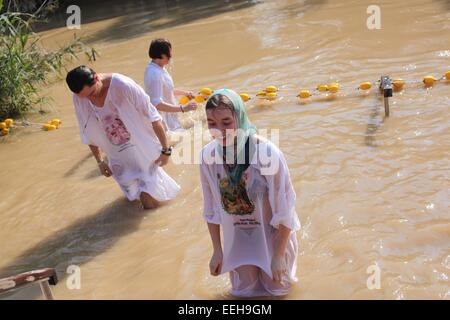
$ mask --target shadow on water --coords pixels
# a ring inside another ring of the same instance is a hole
[[[86,161],[93,157],[92,153],[88,153],[81,159],[70,168],[63,176],[64,178],[68,178],[76,174],[79,169],[86,163]],[[103,176],[97,166],[92,170],[90,171],[83,177],[86,179],[91,179]]]
[[[104,177],[103,176],[99,169],[97,168],[93,170],[92,170],[86,174],[84,178],[87,180],[100,177]]]
[[[88,153],[80,160],[75,164],[65,173],[63,177],[66,178],[67,178],[75,174],[78,169],[90,158],[93,157],[91,153]]]
[[[90,43],[101,41],[115,41],[126,40],[150,32],[181,25],[227,12],[238,10],[251,7],[262,1],[246,1],[238,0],[220,1],[198,0],[185,1],[179,0],[159,0],[151,1],[137,0],[129,1],[107,0],[93,1],[79,0],[69,2],[63,1],[58,12],[54,14],[48,23],[37,26],[37,31],[43,31],[58,27],[65,26],[67,18],[71,15],[66,13],[68,5],[75,4],[80,7],[81,15],[81,33],[84,24],[107,19],[118,18],[113,24],[102,30],[88,36],[85,42]]]
[[[140,207],[138,202],[131,203],[125,199],[118,199],[105,207],[95,214],[91,216],[76,221],[71,225],[64,229],[55,233],[24,252],[7,266],[0,270],[0,278],[2,278],[24,272],[46,267],[52,267],[56,269],[60,282],[58,285],[64,284],[63,277],[66,273],[67,267],[72,264],[80,266],[90,261],[99,255],[107,251],[121,238],[137,230],[143,218],[152,211],[143,211]],[[33,291],[32,296],[27,298],[38,298],[40,291]],[[0,296],[0,299],[4,298],[16,293],[17,291]]]
[[[365,144],[370,147],[377,147],[376,138],[376,134],[378,130],[381,126],[385,119],[382,115],[380,118],[380,113],[379,108],[381,107],[377,104],[373,106],[369,119],[365,135]]]

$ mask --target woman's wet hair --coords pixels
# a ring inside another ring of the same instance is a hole
[[[226,95],[221,94],[218,94],[214,95],[210,98],[208,100],[205,107],[206,110],[217,108],[219,107],[223,107],[231,110],[233,114],[235,113],[234,106],[232,102]]]
[[[66,82],[72,92],[77,93],[81,92],[85,86],[91,86],[95,84],[95,78],[96,72],[92,69],[86,66],[82,65],[75,68],[68,72],[66,78]]]
[[[160,39],[156,39],[152,40],[149,49],[149,57],[152,59],[159,59],[163,58],[162,55],[164,54],[169,58],[171,58],[171,49],[172,47],[170,42],[166,39],[158,38]]]

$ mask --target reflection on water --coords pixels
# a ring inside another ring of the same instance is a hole
[[[259,2],[237,0],[227,1],[214,1],[196,0],[186,1],[174,0],[170,1],[166,0],[146,1],[130,1],[104,0],[96,1],[94,7],[92,1],[86,1],[80,0],[69,3],[78,5],[81,11],[81,23],[86,24],[107,19],[113,19],[113,23],[106,28],[97,30],[88,36],[88,42],[93,43],[101,41],[120,41],[139,36],[147,33],[174,27],[228,12],[248,8]],[[38,27],[41,31],[51,28],[64,26],[69,15],[63,10],[55,13],[51,22]]]
[[[366,27],[368,1],[282,1],[147,1],[107,2],[79,2],[84,16],[80,33],[90,37],[101,57],[91,65],[98,72],[121,72],[143,83],[149,41],[156,37],[168,37],[174,45],[174,62],[171,69],[176,86],[196,90],[204,86],[215,88],[226,87],[253,94],[268,85],[278,85],[282,99],[260,106],[252,99],[248,105],[250,118],[259,128],[280,129],[280,146],[286,155],[297,196],[297,208],[303,228],[298,235],[300,247],[298,283],[289,295],[289,299],[319,298],[388,299],[435,298],[448,299],[450,295],[450,226],[448,185],[450,168],[448,163],[450,83],[441,83],[426,91],[419,82],[427,73],[439,77],[449,68],[449,1],[380,1],[383,29],[370,32]],[[48,89],[63,126],[56,132],[17,132],[0,144],[2,155],[0,201],[0,273],[4,275],[44,266],[56,267],[61,278],[65,279],[65,270],[69,264],[79,264],[82,272],[82,290],[68,290],[62,280],[54,291],[56,297],[69,299],[130,298],[172,299],[227,298],[228,277],[209,277],[208,266],[211,250],[207,229],[201,217],[202,200],[197,165],[169,165],[167,171],[183,186],[179,198],[154,211],[141,212],[135,203],[127,204],[115,182],[98,175],[96,164],[78,138],[78,130],[69,93],[62,82]],[[378,80],[382,74],[419,81],[391,98],[391,116],[385,119],[382,101],[374,92],[365,95],[356,90],[360,82]],[[319,98],[300,103],[295,96],[300,88],[314,89],[317,84],[339,81],[343,89],[336,98]],[[61,28],[43,31],[44,42],[50,46],[70,38],[74,32]],[[366,285],[368,267],[374,264],[381,268],[381,290],[369,290]],[[36,292],[24,289],[8,298],[38,298]],[[186,123],[205,118],[201,107],[194,115],[183,115]]]

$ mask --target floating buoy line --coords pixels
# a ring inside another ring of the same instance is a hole
[[[382,76],[380,80],[372,82],[368,81],[361,82],[357,87],[352,88],[354,93],[355,90],[359,91],[368,92],[373,88],[378,88],[377,92],[382,93],[385,99],[385,111],[387,116],[389,116],[389,107],[388,98],[392,96],[392,92],[400,92],[404,90],[406,86],[413,85],[420,85],[426,88],[432,87],[439,82],[450,82],[450,69],[442,76],[437,78],[431,75],[424,76],[422,81],[409,81],[399,78],[392,79],[388,76]],[[314,89],[302,88],[295,94],[283,94],[282,97],[295,97],[304,102],[311,101],[314,96],[326,96],[331,97],[335,96],[342,91],[340,82],[331,82],[329,83],[319,83]],[[270,85],[252,95],[246,92],[242,92],[239,94],[243,101],[247,102],[251,100],[257,100],[276,101],[280,96],[280,91],[276,86]],[[212,88],[206,87],[200,90],[194,99],[197,103],[204,103],[213,92]],[[183,106],[191,101],[188,96],[182,96],[179,101]]]
[[[5,136],[11,133],[15,128],[24,127],[38,127],[45,131],[52,131],[57,129],[61,126],[62,122],[60,119],[55,118],[45,123],[35,123],[27,121],[16,121],[11,118],[8,118],[0,122],[0,135]]]
[[[354,90],[369,92],[373,87],[378,87],[378,92],[383,94],[385,111],[386,116],[389,116],[389,97],[392,97],[393,92],[402,92],[407,85],[415,84],[419,84],[426,88],[432,87],[441,82],[450,82],[450,69],[442,76],[437,78],[431,75],[424,76],[422,81],[409,81],[399,78],[392,79],[388,76],[382,76],[380,80],[374,82],[366,81],[360,83]],[[311,101],[314,96],[334,96],[341,91],[341,86],[339,82],[331,82],[329,83],[320,83],[313,89],[301,88],[295,95],[291,94],[284,94],[283,97],[290,97],[294,96],[303,102]],[[39,126],[43,131],[53,131],[58,129],[61,125],[62,121],[56,118],[44,123],[34,123],[26,121],[16,122],[10,118],[0,121],[0,136],[7,136],[14,128],[21,127]],[[245,103],[251,100],[274,101],[278,99],[280,90],[275,85],[270,85],[252,95],[246,92],[239,93],[241,98]],[[213,91],[210,87],[205,87],[200,89],[193,99],[196,103],[201,104],[205,102],[212,95]],[[180,104],[185,105],[189,103],[192,99],[186,96],[182,96],[179,100]]]

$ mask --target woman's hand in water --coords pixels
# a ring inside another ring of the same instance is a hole
[[[110,177],[112,174],[112,172],[108,165],[105,161],[102,161],[98,163],[101,174],[105,176],[106,177]]]
[[[282,280],[284,275],[287,275],[287,266],[285,257],[280,255],[274,255],[272,258],[271,264],[271,268],[273,276],[273,280],[276,282],[281,283]]]
[[[197,103],[193,101],[190,102],[185,106],[183,108],[185,112],[189,111],[193,111],[197,109]]]
[[[210,261],[209,268],[210,266],[210,271],[211,275],[216,276],[218,276],[221,272],[223,258],[223,254],[222,251],[214,251],[213,255]]]

